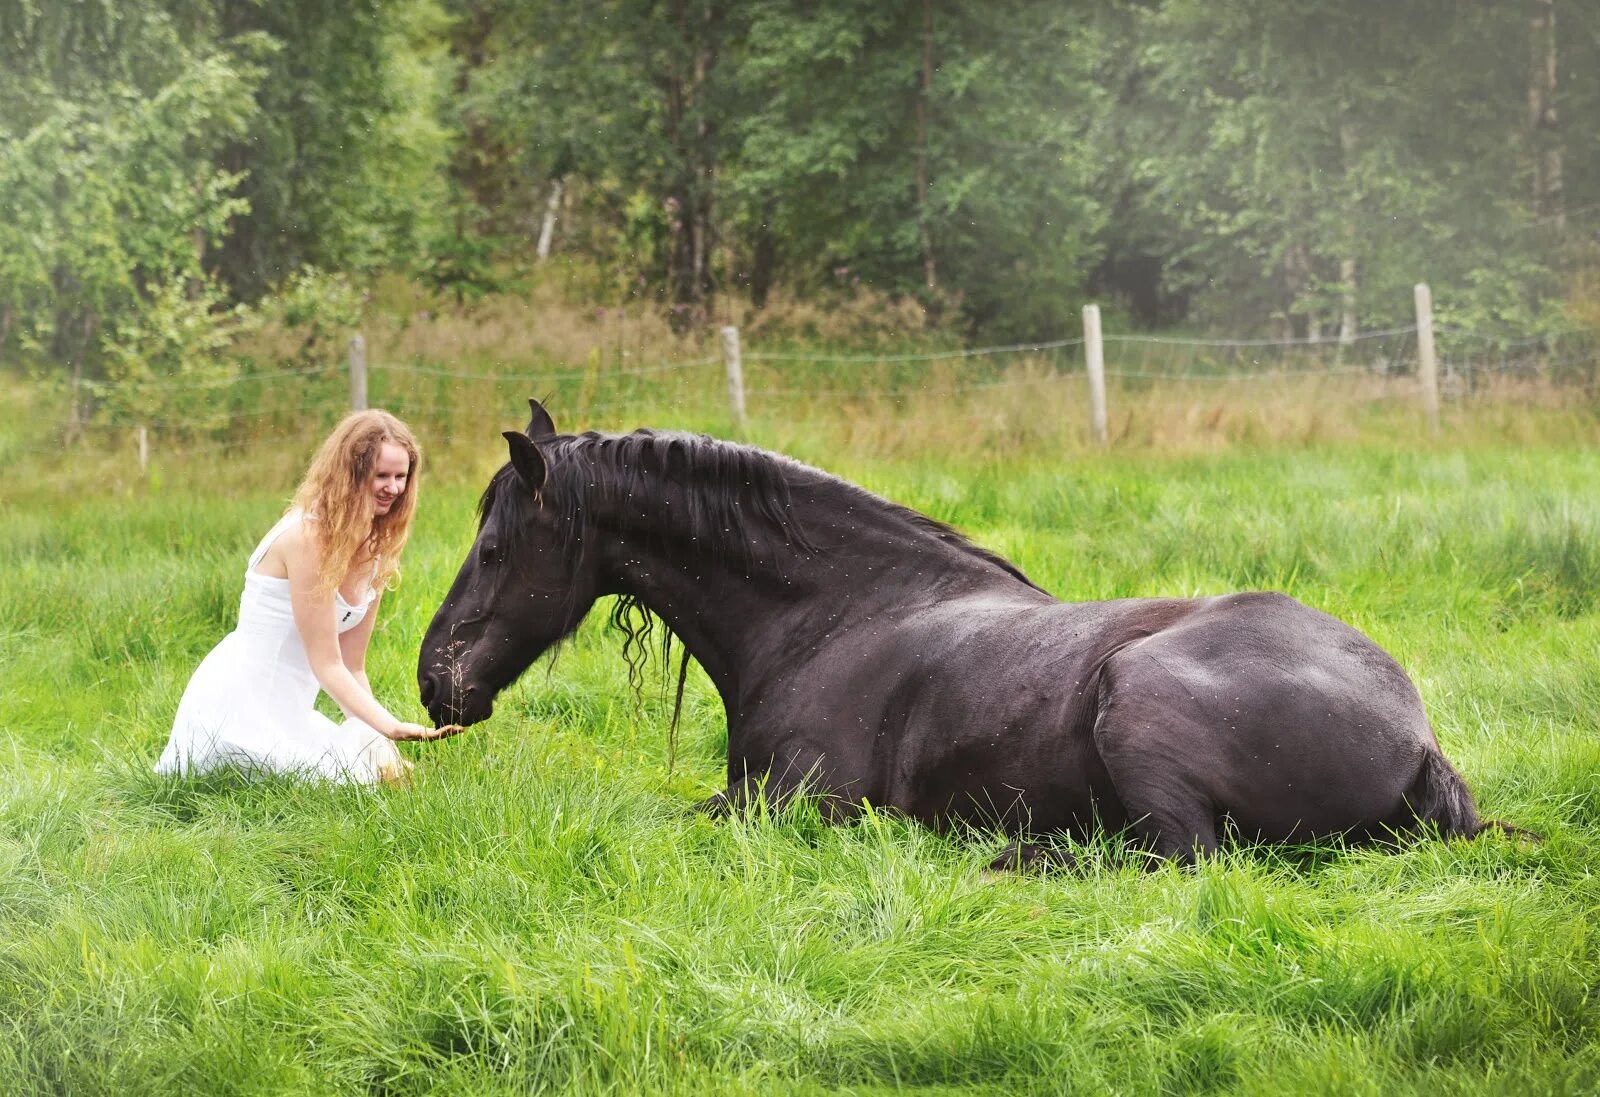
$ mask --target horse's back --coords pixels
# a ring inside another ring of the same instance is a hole
[[[1186,599],[1139,599],[1067,603],[1033,590],[1009,587],[941,600],[885,624],[881,643],[871,655],[853,650],[834,654],[854,669],[844,682],[844,693],[873,710],[866,723],[874,729],[872,777],[868,784],[884,801],[930,823],[960,817],[1042,830],[1066,829],[1087,835],[1096,821],[1115,826],[1124,821],[1097,757],[1092,732],[1098,709],[1103,664],[1119,649],[1158,632],[1195,610],[1197,601]]]
[[[1281,594],[1245,593],[1208,598],[1066,602],[1003,589],[943,600],[851,630],[783,683],[783,701],[752,727],[754,742],[802,735],[848,799],[868,798],[936,824],[960,816],[1044,831],[1133,824],[1165,803],[1187,802],[1172,823],[1226,814],[1247,832],[1275,841],[1343,831],[1395,817],[1428,749],[1436,749],[1414,686],[1391,657],[1350,626]]]

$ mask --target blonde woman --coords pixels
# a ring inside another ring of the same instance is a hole
[[[398,719],[375,698],[365,671],[365,657],[384,589],[393,582],[415,512],[419,451],[410,430],[396,417],[375,409],[348,415],[322,444],[284,517],[266,534],[249,558],[237,627],[204,658],[185,689],[168,743],[155,769],[162,774],[185,774],[226,765],[257,772],[283,772],[365,783],[402,781],[410,770],[394,741],[436,739],[460,728],[432,729]],[[320,686],[344,712],[346,720],[336,724],[314,708]]]

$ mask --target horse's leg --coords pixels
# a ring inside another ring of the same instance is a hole
[[[1094,727],[1094,742],[1137,840],[1158,858],[1191,865],[1198,857],[1213,855],[1218,851],[1217,809],[1204,782],[1204,766],[1218,762],[1194,756],[1196,748],[1210,739],[1191,698],[1174,692],[1174,680],[1143,673],[1154,661],[1142,659],[1135,674],[1120,675],[1113,662],[1127,662],[1128,656],[1118,656],[1103,671],[1100,712]]]
[[[693,810],[716,818],[726,818],[733,810],[733,801],[728,791],[719,791],[709,797],[697,802],[693,806]]]
[[[1047,842],[1038,843],[1018,841],[1011,842],[988,866],[988,872],[1044,872],[1076,869],[1078,860],[1067,848]]]
[[[1208,797],[1179,781],[1163,775],[1150,774],[1145,767],[1135,764],[1118,765],[1107,759],[1106,768],[1131,821],[1130,827],[1141,846],[1160,859],[1191,865],[1200,857],[1215,855],[1219,847],[1216,812]]]
[[[731,764],[729,788],[697,804],[696,809],[718,817],[745,812],[761,804],[773,811],[781,809],[797,795],[815,796],[824,819],[830,822],[841,822],[859,815],[859,804],[847,798],[842,789],[831,777],[822,753],[808,749],[799,749],[784,758],[774,758],[770,769],[757,771],[746,768],[735,776]]]
[[[797,787],[770,780],[767,775],[746,775],[731,781],[727,788],[696,804],[696,810],[720,818],[746,812],[760,804],[775,810],[785,805],[797,791]]]
[[[730,782],[727,788],[695,804],[696,810],[719,818],[746,812],[755,807],[763,805],[770,810],[778,810],[787,804],[801,788],[800,784],[776,780],[769,774],[746,775]]]
[[[1131,825],[1141,845],[1160,859],[1191,866],[1202,857],[1215,856],[1219,847],[1215,815],[1210,806],[1191,803],[1164,803],[1140,816]]]

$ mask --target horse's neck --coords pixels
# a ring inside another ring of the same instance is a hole
[[[621,593],[633,595],[664,620],[711,676],[729,707],[759,677],[783,672],[782,652],[806,650],[855,616],[868,617],[887,607],[921,597],[936,584],[950,588],[1010,582],[994,565],[952,545],[866,494],[826,483],[816,488],[796,486],[791,499],[791,518],[804,533],[807,549],[773,535],[756,537],[757,544],[698,545],[686,551],[683,541],[637,529],[623,531],[613,544],[610,565]]]
[[[801,608],[814,585],[798,561],[787,561],[789,582],[779,578],[772,561],[764,560],[747,569],[735,557],[678,559],[668,552],[627,543],[611,566],[619,592],[632,595],[664,621],[707,672],[730,707],[750,680],[749,667],[772,649],[774,638],[786,635],[803,615]]]

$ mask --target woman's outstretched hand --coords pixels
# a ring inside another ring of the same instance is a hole
[[[396,741],[431,741],[459,734],[465,730],[463,726],[455,724],[446,725],[436,728],[429,728],[415,723],[399,722],[388,737]]]

